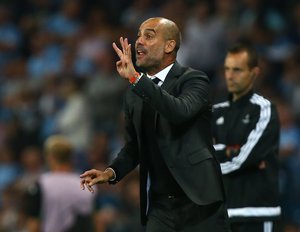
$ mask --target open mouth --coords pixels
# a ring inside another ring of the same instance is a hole
[[[137,48],[136,51],[136,57],[139,58],[143,58],[146,54],[146,53],[145,49],[139,48]]]

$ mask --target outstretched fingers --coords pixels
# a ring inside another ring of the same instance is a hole
[[[120,50],[114,41],[112,45],[115,51],[119,57],[121,59],[122,59],[123,53],[121,49]]]
[[[128,79],[133,76],[133,73],[135,73],[134,64],[133,66],[132,59],[131,44],[128,43],[128,39],[126,38],[120,37],[120,46],[117,46],[117,45],[114,41],[112,45],[120,60],[116,62],[116,67],[119,74],[124,78]]]
[[[123,41],[123,52],[127,59],[131,59],[131,44],[128,43],[128,39],[126,37]]]
[[[128,55],[130,59],[132,57],[131,48],[131,44],[129,44],[127,49],[128,51]]]
[[[122,48],[123,54],[127,55],[126,54],[126,39],[127,41],[126,37],[124,40],[123,37],[120,37],[120,43]]]
[[[121,48],[118,47],[114,41],[112,45],[113,47],[113,48],[121,60],[125,57],[123,56],[129,56],[127,57],[131,58],[131,44],[128,44],[128,39],[126,38],[120,37],[120,42]]]

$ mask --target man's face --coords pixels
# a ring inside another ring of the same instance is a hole
[[[224,67],[225,71],[225,77],[228,91],[233,94],[233,96],[234,100],[239,98],[248,92],[253,86],[256,75],[254,69],[250,69],[248,65],[248,54],[245,52],[239,52],[241,53],[232,54],[230,53],[226,55]]]
[[[136,65],[141,68],[148,72],[154,72],[154,74],[157,69],[159,71],[161,65],[164,58],[165,52],[165,48],[166,40],[164,39],[163,26],[159,19],[153,19],[145,22],[140,26],[135,45],[136,57]]]

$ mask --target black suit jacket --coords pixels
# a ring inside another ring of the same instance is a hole
[[[171,173],[188,197],[197,204],[204,205],[214,202],[224,200],[224,194],[219,165],[215,159],[211,133],[211,109],[209,83],[209,79],[203,72],[184,67],[175,62],[161,87],[157,86],[147,76],[143,75],[136,85],[130,87],[125,96],[125,123],[126,141],[125,145],[111,165],[116,173],[116,183],[120,180],[138,165],[140,165],[141,209],[142,223],[145,224],[146,220],[147,194],[146,188],[147,172],[143,150],[147,149],[144,145],[142,138],[141,127],[143,100],[155,109],[155,126],[156,140],[164,160]]]

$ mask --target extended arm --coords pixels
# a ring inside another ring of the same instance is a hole
[[[209,96],[209,81],[207,77],[204,73],[194,70],[188,70],[178,79],[176,84],[179,89],[177,96],[168,92],[162,88],[156,85],[150,80],[143,75],[134,88],[133,91],[154,108],[170,122],[176,124],[180,124],[185,122],[189,120],[198,114],[198,113],[207,109],[210,101]]]
[[[132,170],[137,166],[139,162],[139,158],[138,154],[136,134],[132,123],[130,114],[126,102],[125,105],[125,144],[119,153],[117,157],[108,168],[104,171],[97,170],[95,169],[89,170],[80,175],[81,179],[81,187],[84,191],[85,187],[91,192],[94,192],[92,186],[96,184],[100,184],[109,182],[112,183],[116,183],[123,178],[126,174]]]

